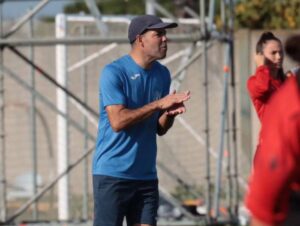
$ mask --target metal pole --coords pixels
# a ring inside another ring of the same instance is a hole
[[[159,194],[164,198],[170,203],[179,209],[184,216],[191,220],[197,221],[200,222],[200,221],[204,222],[204,218],[200,218],[194,215],[183,207],[181,203],[176,199],[167,191],[160,185],[159,186]]]
[[[13,34],[20,28],[21,28],[24,23],[25,23],[45,6],[49,1],[50,0],[43,0],[39,2],[34,9],[33,9],[27,14],[22,17],[4,36],[4,38],[7,38]]]
[[[228,71],[228,67],[227,66],[229,62],[228,63],[229,53],[229,47],[227,46],[225,53],[225,65],[227,68],[224,72],[223,101],[223,103],[221,115],[221,127],[219,133],[220,131],[220,140],[218,154],[217,168],[215,184],[214,206],[214,217],[217,219],[219,216],[219,211],[220,195],[221,185],[222,169],[222,165],[224,153],[224,141],[225,125],[227,117],[226,116],[228,102],[227,104],[227,97],[228,91],[227,93],[228,85],[228,78],[229,76]]]
[[[93,147],[88,150],[82,155],[78,158],[72,163],[68,165],[68,166],[65,170],[58,174],[56,178],[51,182],[47,185],[30,199],[22,206],[11,216],[4,222],[4,226],[5,225],[11,224],[14,220],[28,209],[31,205],[34,202],[40,198],[49,190],[54,186],[61,180],[76,166],[84,159],[90,154],[93,152],[95,147]]]
[[[227,117],[226,124],[226,129],[227,149],[228,154],[227,157],[227,164],[226,168],[227,172],[227,208],[231,218],[233,214],[233,187],[232,166],[232,162],[233,150],[231,140],[230,126],[231,122],[230,117],[230,112],[229,106],[228,106],[226,110],[226,119]],[[225,11],[225,2],[221,0],[220,4],[222,25],[224,26],[226,22]],[[231,66],[230,51],[227,57],[228,57],[229,61],[227,65],[226,65],[229,69]],[[229,105],[229,89],[227,89],[227,104]],[[225,43],[230,49],[229,43]]]
[[[9,46],[10,51],[11,50],[22,59],[33,67],[42,75],[49,81],[53,84],[58,88],[65,92],[71,100],[74,100],[74,102],[80,105],[85,110],[98,119],[99,115],[95,110],[86,104],[81,100],[73,93],[67,89],[59,83],[50,75],[43,70],[33,62],[29,60],[26,56],[19,51],[13,47]]]
[[[233,0],[229,0],[229,6],[230,12],[229,25],[230,43],[229,41],[230,47],[231,73],[231,77],[232,99],[232,119],[233,141],[233,148],[234,156],[233,154],[234,170],[234,174],[233,172],[234,180],[235,191],[234,194],[235,194],[234,199],[234,212],[235,216],[238,216],[239,202],[239,193],[238,172],[238,157],[237,130],[237,122],[236,115],[237,109],[236,104],[237,106],[236,89],[235,73],[234,64],[234,2]]]
[[[155,1],[154,0],[153,4],[156,10],[162,14],[163,15],[169,18],[174,21],[177,21],[176,17],[173,16],[172,13],[171,13]]]
[[[57,114],[57,160],[58,158],[57,170],[58,174],[64,171],[68,166],[68,124],[66,118],[65,118]],[[64,221],[69,219],[69,176],[65,175],[58,183],[58,219]],[[56,45],[56,78],[58,83],[63,87],[67,87],[67,51],[65,45]],[[58,87],[56,91],[57,103],[57,108],[68,116],[67,98],[67,94],[60,89]],[[66,36],[66,18],[64,14],[60,14],[56,16],[56,37],[58,38]]]
[[[205,113],[204,111],[205,117],[205,123],[206,145],[206,182],[207,180],[206,189],[206,198],[207,214],[207,218],[208,222],[211,222],[211,188],[210,167],[210,152],[209,154],[210,147],[210,143],[209,122],[209,92],[208,81],[207,60],[207,51],[206,42],[205,38],[204,38],[202,46],[203,50],[202,51],[202,73],[204,77],[204,89],[205,95],[204,93],[205,101]],[[207,33],[205,18],[205,0],[199,0],[200,11],[201,31],[203,36],[206,37]]]
[[[68,67],[68,70],[67,70],[69,73],[79,68],[80,68],[86,64],[93,60],[110,51],[118,46],[117,43],[111,43],[111,44],[106,46],[97,52],[94,53],[88,56],[84,56],[83,60],[81,60],[78,62]]]
[[[157,0],[146,0],[146,14],[152,15],[156,15],[156,12],[154,4],[156,1]]]
[[[221,16],[221,19],[223,28],[225,28],[226,18],[225,13],[226,15],[225,10],[225,1],[223,0],[219,2],[221,3],[220,4],[221,14],[220,12]]]
[[[3,73],[4,73],[9,76],[13,79],[19,84],[29,91],[34,93],[35,96],[41,101],[45,104],[52,110],[56,113],[60,115],[65,118],[67,118],[67,115],[61,111],[57,109],[55,105],[43,95],[39,92],[37,90],[33,90],[33,88],[19,76],[7,68],[1,65],[0,66],[0,72]],[[94,141],[97,139],[91,134],[88,131],[84,130],[82,126],[76,121],[71,118],[68,118],[68,121],[70,125],[74,126],[78,131],[82,133],[86,133],[91,140]]]
[[[193,198],[197,198],[201,195],[198,192],[194,191],[196,189],[193,189],[191,185],[184,181],[185,180],[181,178],[177,175],[170,169],[165,166],[162,162],[158,161],[157,160],[157,165],[159,169],[160,169],[169,176],[173,179],[179,184],[185,188],[193,197]]]
[[[210,0],[209,11],[209,26],[208,26],[210,31],[212,31],[214,21],[215,11],[215,0]]]
[[[172,79],[175,80],[179,80],[180,83],[179,77],[181,72],[183,71],[196,61],[201,55],[202,57],[203,51],[203,47],[195,51],[195,53],[189,58],[185,64],[181,65],[180,66],[174,73],[172,76]],[[213,43],[211,42],[207,42],[206,45],[206,49],[208,49],[212,47]]]
[[[30,111],[31,123],[30,130],[31,128],[32,150],[33,178],[33,182],[32,186],[33,190],[33,194],[37,194],[37,153],[36,124],[36,107],[35,96],[32,92],[31,95],[31,106]],[[31,68],[31,75],[30,82],[33,89],[34,91],[35,89],[35,71],[33,67],[29,67]],[[38,219],[37,203],[33,203],[33,219],[36,220]],[[29,30],[30,38],[33,38],[33,20],[34,19],[30,18],[29,25]],[[34,60],[34,47],[32,46],[31,45],[29,49],[30,53],[30,58],[33,62]]]
[[[7,212],[6,211],[6,179],[5,162],[6,158],[5,147],[5,113],[4,106],[5,108],[4,99],[4,75],[0,70],[0,155],[1,153],[0,162],[0,222],[4,222],[6,219]],[[0,37],[2,37],[3,29],[3,10],[2,5],[3,1],[1,0],[0,1]],[[3,47],[2,49],[0,45],[0,65],[3,65]]]
[[[38,39],[36,38],[31,40],[27,39],[17,39],[13,38],[9,39],[0,39],[0,45],[5,47],[9,45],[16,46],[27,46],[32,45],[41,46],[45,46],[61,44],[72,45],[79,45],[86,44],[84,45],[105,44],[110,44],[114,42],[125,44],[129,44],[128,42],[128,38],[124,36],[119,36],[109,37],[111,36],[103,37],[93,36],[85,37],[72,37],[56,39],[52,38],[44,38]],[[202,39],[198,31],[193,33],[185,34],[169,34],[168,37],[169,42],[173,43],[188,42],[195,42]],[[222,38],[224,37],[219,37]]]
[[[86,157],[83,161],[83,198],[82,203],[83,203],[82,207],[82,211],[83,217],[82,215],[83,220],[87,220],[88,218],[88,190],[89,186],[88,179],[89,172],[88,165],[88,161]],[[88,92],[87,94],[88,86],[86,68],[86,66],[82,66],[84,67],[81,67],[81,77],[82,83],[81,81],[82,87],[83,97],[83,101],[87,103],[88,99]],[[84,134],[84,144],[83,151],[86,151],[88,148],[88,138],[86,134]],[[86,116],[83,116],[83,126],[86,131],[88,130],[88,121]],[[85,46],[81,46],[81,58],[85,60],[86,54],[86,50]],[[85,27],[83,24],[80,28],[81,35],[84,36],[85,34]]]
[[[195,49],[195,43],[192,43],[190,46],[185,49],[185,53],[181,60],[180,65],[179,63],[179,68],[180,68],[186,64],[191,57],[193,52]],[[181,80],[182,82],[186,74],[186,69],[185,69],[181,71],[176,80],[173,79],[171,85],[171,90],[179,90],[180,84],[181,86]]]
[[[189,8],[191,7],[185,6],[184,7],[185,12],[189,14],[191,17],[199,19],[199,15],[194,11],[194,9]]]
[[[230,122],[229,105],[229,89],[227,89],[227,95],[226,93],[228,107],[226,109],[226,126],[225,130],[227,153],[226,155],[227,159],[226,163],[227,181],[227,208],[229,211],[230,216],[232,216],[233,212],[233,204],[232,206],[233,197],[232,172],[232,158],[233,154],[231,140],[230,141],[231,135],[230,130],[230,126],[231,120]]]
[[[108,31],[108,29],[105,23],[103,23],[100,11],[98,8],[96,3],[95,0],[85,0],[85,2],[88,8],[94,17],[95,17],[96,21],[96,25],[99,31],[101,36],[105,37]]]

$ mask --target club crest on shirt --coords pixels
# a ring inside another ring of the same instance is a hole
[[[142,75],[138,74],[135,74],[129,78],[133,79],[131,80],[135,80]]]

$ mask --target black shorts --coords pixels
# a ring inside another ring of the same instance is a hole
[[[107,176],[97,175],[93,175],[94,208],[94,226],[121,226],[125,217],[127,221],[127,225],[142,224],[156,225],[157,212],[159,199],[158,190],[158,180],[131,180]]]

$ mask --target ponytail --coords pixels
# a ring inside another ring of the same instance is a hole
[[[282,42],[275,36],[274,35],[272,32],[264,32],[260,37],[256,45],[256,51],[257,55],[259,53],[261,53],[262,55],[264,46],[268,41],[272,40],[277,41],[280,43]]]

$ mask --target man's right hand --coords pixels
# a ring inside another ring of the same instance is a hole
[[[174,92],[170,94],[159,100],[158,101],[158,105],[161,111],[162,110],[168,110],[174,108],[176,108],[180,106],[184,106],[183,103],[188,100],[190,99],[190,91],[189,91],[178,93],[177,94],[175,90]]]

